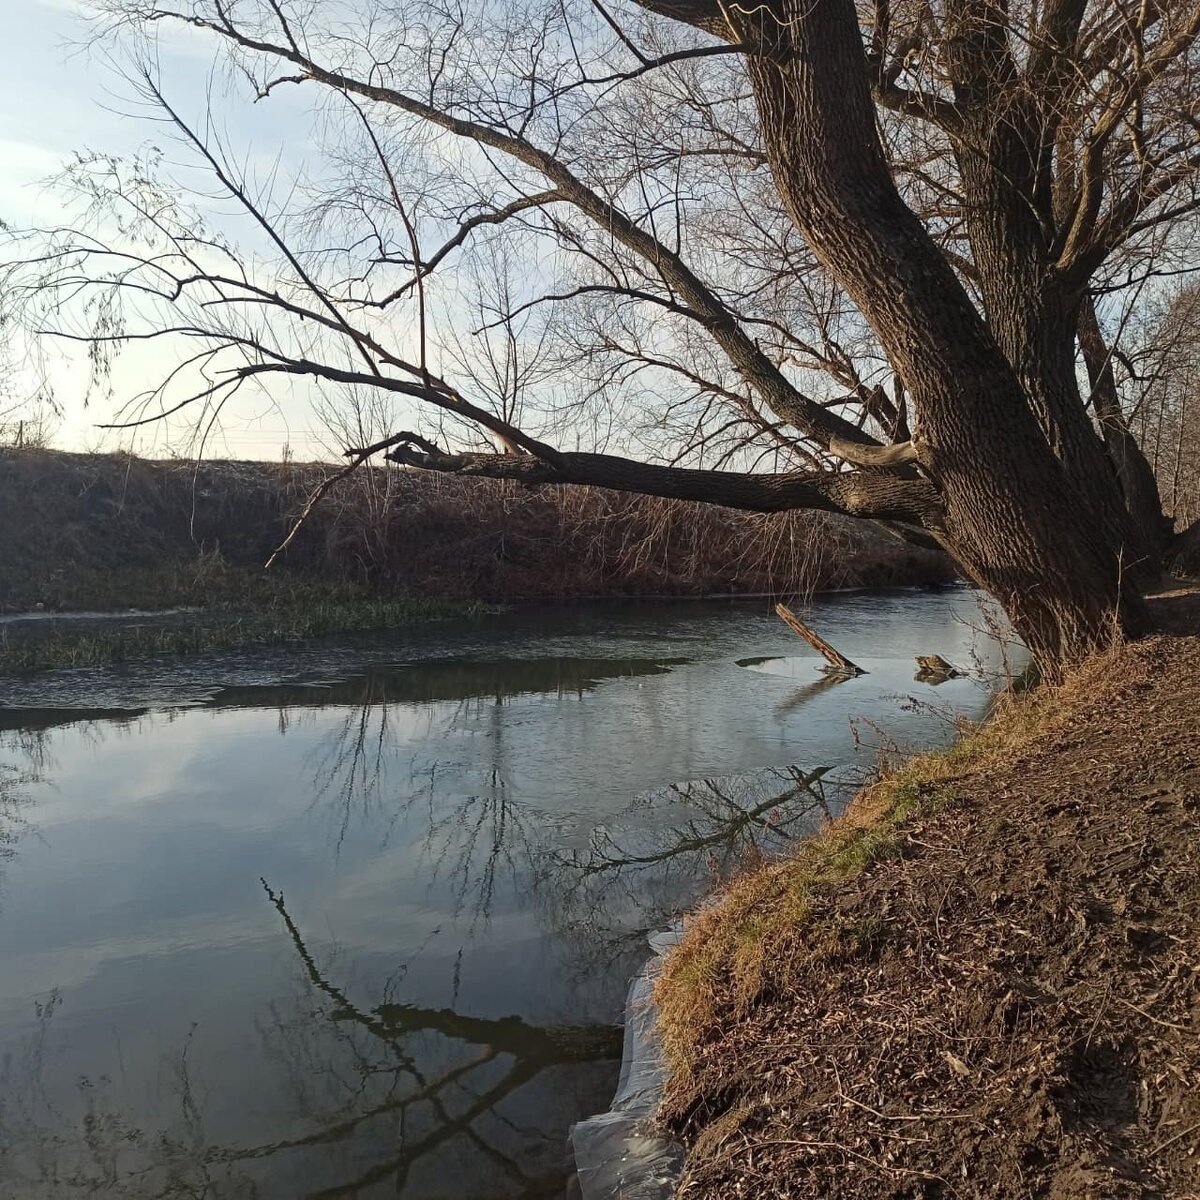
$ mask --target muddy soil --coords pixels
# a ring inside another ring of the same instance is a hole
[[[910,829],[899,856],[819,895],[811,917],[823,927],[857,930],[845,959],[820,964],[793,994],[765,997],[703,1049],[695,1081],[670,1091],[663,1118],[693,1146],[680,1197],[798,1197],[838,1200],[911,1197],[1043,1197],[1059,1200],[1128,1197],[1200,1198],[1200,636],[1163,635],[1113,654],[1059,725],[1007,764],[949,781],[957,803]],[[1194,602],[1171,616],[1176,628],[1196,628]]]

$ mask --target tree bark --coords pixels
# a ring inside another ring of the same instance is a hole
[[[1016,70],[1003,47],[989,45],[992,38],[1003,42],[1003,24],[988,21],[976,35],[950,39],[951,67],[964,120],[954,145],[966,201],[965,214],[979,286],[989,328],[1017,376],[1045,436],[1078,496],[1081,521],[1091,521],[1126,568],[1135,576],[1159,556],[1124,501],[1105,445],[1092,426],[1080,393],[1075,368],[1075,342],[1081,296],[1077,284],[1063,278],[1055,266],[1053,193],[1050,175],[1053,116],[1042,112],[1028,88],[1016,86]]]
[[[1063,514],[1080,512],[1080,501],[1038,424],[1020,380],[925,229],[902,201],[893,183],[876,131],[863,49],[851,0],[775,0],[767,4],[728,10],[736,38],[754,47],[748,66],[769,158],[787,210],[806,240],[870,322],[915,404],[919,424],[914,443],[945,504],[947,545],[972,578],[998,597],[1036,658],[1051,673],[1105,644],[1117,633],[1141,631],[1145,614],[1139,600],[1126,592],[1110,541],[1088,521],[1073,529]]]
[[[1006,358],[1011,362],[1041,428],[1077,496],[1076,505],[1080,521],[1092,522],[1133,577],[1154,573],[1155,548],[1126,502],[1112,458],[1089,418],[1076,376],[1075,351],[1079,299],[1065,291],[1058,279],[1041,275],[1036,265],[1009,264],[1008,279],[990,271],[981,272],[981,287],[990,328]]]
[[[417,435],[397,435],[387,443],[395,446],[386,457],[401,465],[463,476],[515,480],[529,485],[580,484],[650,495],[706,502],[755,512],[782,512],[801,508],[818,509],[861,518],[901,522],[938,533],[945,517],[936,491],[926,480],[865,472],[746,473],[661,466],[610,455],[579,452],[559,452],[552,463],[528,454],[446,453]]]

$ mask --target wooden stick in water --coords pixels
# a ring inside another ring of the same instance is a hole
[[[834,670],[850,675],[860,675],[866,672],[844,656],[806,625],[785,605],[778,603],[775,610],[778,616],[825,658]]]

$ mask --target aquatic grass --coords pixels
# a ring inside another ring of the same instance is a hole
[[[1009,760],[1071,712],[1073,699],[1105,682],[1111,656],[1105,656],[1058,687],[1003,694],[984,723],[961,725],[958,740],[948,749],[913,757],[858,793],[842,816],[802,843],[784,860],[755,867],[730,881],[718,897],[687,920],[683,940],[667,959],[656,990],[661,1036],[673,1087],[686,1088],[695,1073],[703,1044],[718,1037],[724,1022],[745,1014],[755,1002],[796,989],[807,974],[874,947],[885,933],[882,922],[850,927],[813,917],[813,900],[824,891],[902,853],[907,837],[918,825],[957,803],[955,780]]]
[[[257,611],[237,613],[219,608],[198,610],[183,623],[133,625],[111,630],[95,628],[28,639],[13,645],[0,645],[0,674],[27,673],[50,669],[100,666],[140,658],[196,654],[223,649],[272,645],[351,633],[394,628],[427,621],[476,615],[485,610],[480,604],[442,600],[323,594],[319,587],[314,596],[297,587],[284,603],[278,596]]]

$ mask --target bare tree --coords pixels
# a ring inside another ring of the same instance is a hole
[[[1180,567],[1193,573],[1200,569],[1200,401],[1196,394],[1196,380],[1200,371],[1200,342],[1197,320],[1200,315],[1200,291],[1193,282],[1172,289],[1140,313],[1119,343],[1114,344],[1108,366],[1124,424],[1145,448],[1145,461],[1161,492],[1165,507],[1185,534],[1175,539],[1171,553]]]
[[[1071,0],[1001,5],[979,0],[878,0],[857,10],[848,0],[643,0],[617,9],[597,0],[517,0],[479,5],[298,3],[293,0],[108,0],[103,30],[154,63],[149,41],[162,28],[185,23],[227,54],[230,84],[221,104],[301,86],[324,98],[330,165],[302,202],[239,168],[209,121],[202,136],[181,117],[151,64],[140,67],[141,93],[249,218],[255,250],[238,250],[159,182],[157,164],[81,158],[68,174],[91,218],[30,242],[7,273],[9,304],[39,311],[38,326],[87,342],[98,379],[118,349],[145,339],[187,346],[165,380],[133,399],[141,422],[186,408],[210,420],[242,387],[315,379],[328,403],[349,388],[428,414],[425,425],[346,448],[351,467],[381,452],[404,467],[541,484],[587,484],[770,512],[807,506],[885,523],[903,536],[942,544],[971,578],[995,595],[1048,671],[1147,621],[1136,587],[1169,544],[1153,475],[1110,401],[1091,301],[1137,285],[1180,258],[1182,230],[1199,205],[1196,65],[1200,6]],[[463,354],[464,305],[451,289],[487,261],[502,268],[474,291],[476,347]],[[1076,348],[1082,343],[1091,380],[1081,389]]]

